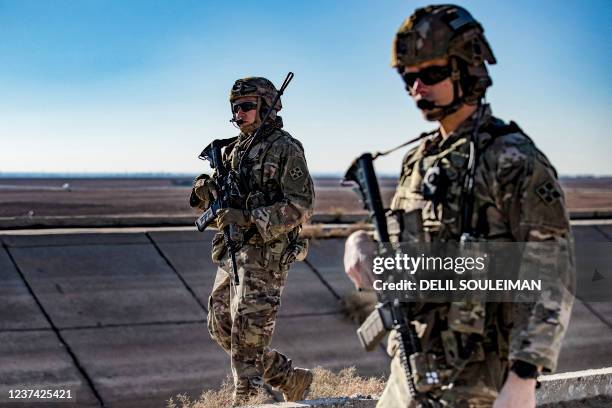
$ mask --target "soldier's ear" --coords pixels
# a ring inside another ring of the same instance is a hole
[[[266,101],[262,98],[260,98],[260,103],[259,116],[260,120],[263,120],[263,118],[267,112],[269,107],[269,106]],[[277,110],[273,110],[270,114],[269,119],[274,119],[276,116]]]
[[[263,98],[259,98],[259,112],[258,112],[260,121],[261,120],[263,120],[263,117],[266,113],[268,109],[268,105],[267,104]]]

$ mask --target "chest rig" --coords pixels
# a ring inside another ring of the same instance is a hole
[[[275,127],[269,127],[263,131],[259,140],[251,146],[249,138],[240,136],[227,150],[225,159],[239,181],[241,192],[241,203],[236,203],[239,208],[250,210],[260,207],[270,205],[282,198],[282,192],[280,184],[280,169],[282,157],[273,148],[274,143],[284,135],[282,130]]]
[[[512,133],[523,133],[515,122],[507,124],[493,117],[489,117],[474,134],[474,146],[470,146],[471,131],[463,132],[443,141],[437,130],[429,133],[427,138],[416,148],[408,152],[404,160],[397,189],[391,204],[391,210],[405,214],[413,213],[413,217],[419,218],[418,224],[422,226],[425,240],[458,240],[466,233],[473,237],[486,238],[486,231],[479,226],[487,224],[475,198],[473,187],[473,178],[481,156],[497,137]],[[419,235],[408,230],[409,235]],[[478,220],[477,225],[473,225],[473,220]]]
[[[444,236],[456,236],[460,233],[462,208],[465,202],[464,186],[467,173],[467,164],[470,158],[469,140],[465,136],[453,141],[443,141],[439,146],[432,142],[426,144],[423,159],[417,163],[417,169],[421,181],[420,192],[423,198],[424,204],[422,212],[424,226],[430,233],[439,233]]]

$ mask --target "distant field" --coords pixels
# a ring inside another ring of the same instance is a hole
[[[136,179],[132,178],[32,179],[6,179],[0,179],[0,217],[92,215],[163,214],[187,215],[195,213],[188,205],[191,179],[182,178],[152,178]],[[565,178],[562,182],[570,209],[612,209],[612,176],[603,178]],[[356,213],[363,210],[351,188],[341,187],[339,178],[316,178],[315,182],[316,196],[315,213]],[[390,178],[380,179],[382,193],[386,204],[390,201],[397,180]]]

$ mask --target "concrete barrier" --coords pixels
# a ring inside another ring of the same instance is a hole
[[[540,378],[541,386],[538,390],[536,395],[538,405],[545,404],[551,404],[566,401],[590,399],[599,396],[612,396],[612,366],[607,368],[595,369],[556,374],[544,376]]]
[[[353,398],[343,397],[341,398],[325,398],[321,399],[297,402],[290,402],[271,404],[266,404],[255,406],[258,408],[341,408],[375,408],[378,399],[370,397],[359,397]]]

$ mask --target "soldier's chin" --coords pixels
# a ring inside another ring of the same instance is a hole
[[[257,129],[257,125],[253,122],[252,123],[246,124],[241,124],[239,127],[242,132],[247,133],[251,133]]]
[[[442,108],[436,108],[432,109],[421,109],[422,114],[424,118],[428,121],[436,121],[440,119],[443,115],[443,111]]]

